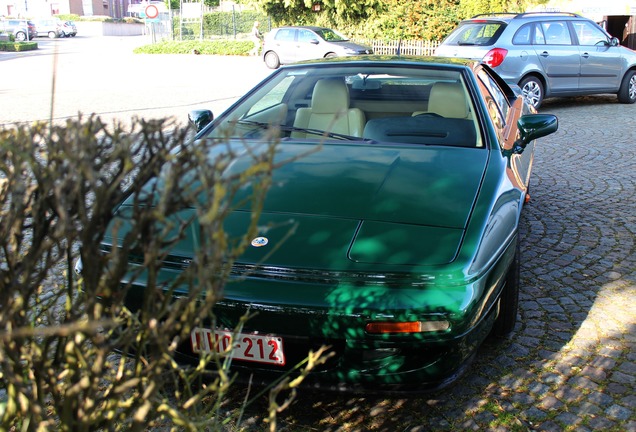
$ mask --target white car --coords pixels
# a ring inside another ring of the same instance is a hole
[[[373,48],[352,42],[334,30],[328,28],[309,26],[288,26],[273,29],[265,37],[262,51],[263,59],[269,68],[276,69],[282,64],[288,64],[300,61],[307,60],[343,56],[373,54]]]

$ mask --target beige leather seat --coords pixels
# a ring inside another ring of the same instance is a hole
[[[412,113],[414,116],[429,113],[434,113],[447,118],[469,118],[469,112],[468,103],[463,87],[458,83],[452,83],[440,82],[434,84],[430,92],[427,111],[420,111]]]
[[[364,112],[357,108],[349,108],[349,93],[346,85],[342,79],[322,79],[315,84],[310,108],[298,108],[294,122],[295,127],[315,129],[354,136],[361,137],[366,123]],[[291,137],[301,137],[318,138],[318,135],[293,131]]]

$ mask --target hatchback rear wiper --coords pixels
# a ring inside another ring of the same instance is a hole
[[[277,127],[283,131],[295,131],[302,132],[315,135],[354,141],[366,140],[364,138],[343,134],[332,132],[316,129],[282,125],[277,125],[275,126],[268,123],[248,120],[239,120],[235,122],[238,124],[252,125],[260,127],[265,129],[272,127]]]

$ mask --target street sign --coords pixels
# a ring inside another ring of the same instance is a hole
[[[147,18],[153,19],[158,17],[159,13],[158,8],[154,5],[150,4],[152,5],[148,5],[145,9],[145,14]]]

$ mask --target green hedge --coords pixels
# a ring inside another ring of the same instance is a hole
[[[141,19],[133,17],[113,18],[112,17],[99,15],[100,16],[80,16],[76,14],[58,14],[54,16],[63,21],[74,21],[97,22],[136,23],[141,23],[145,22]]]
[[[210,55],[248,55],[254,46],[253,41],[220,40],[212,41],[190,40],[192,41],[163,41],[154,44],[142,46],[134,49],[134,53],[141,54],[190,54],[194,53]]]
[[[17,52],[33,50],[39,49],[38,48],[37,42],[10,42],[0,41],[0,51],[11,52]]]

